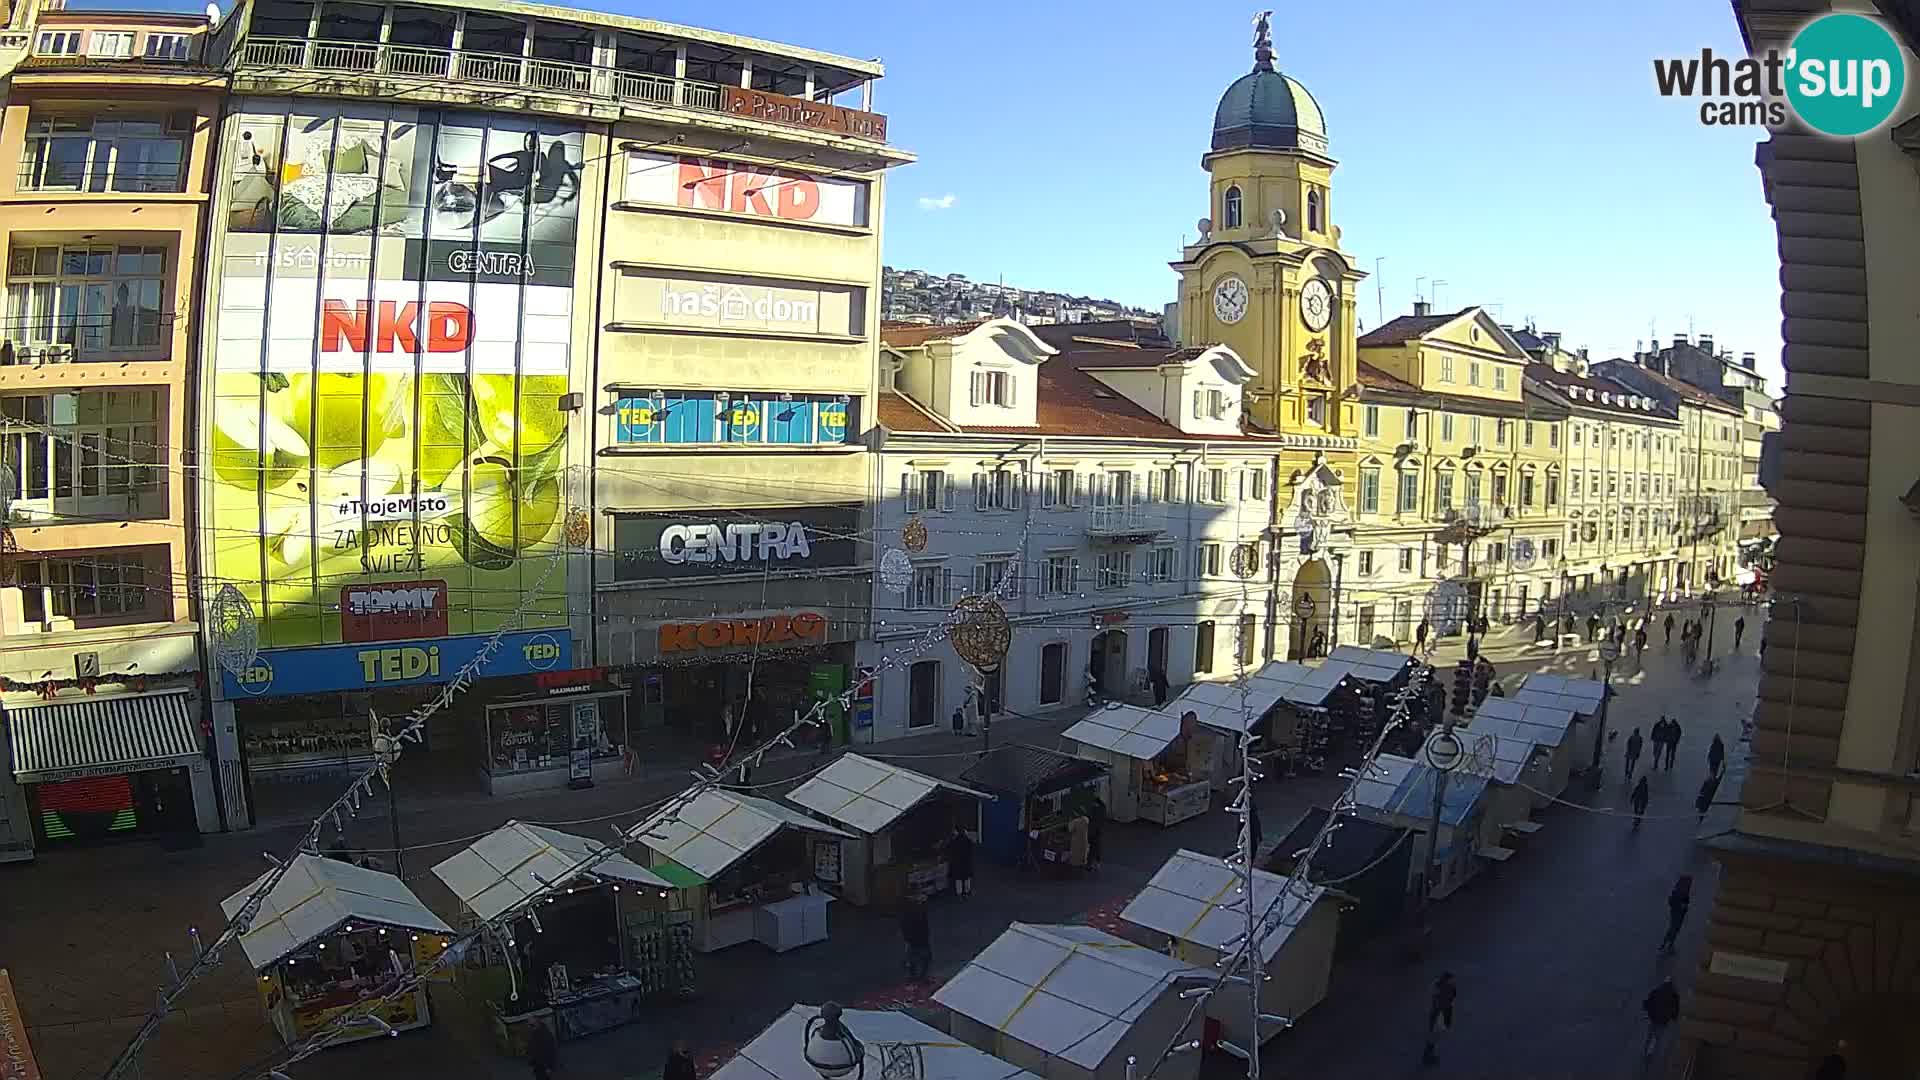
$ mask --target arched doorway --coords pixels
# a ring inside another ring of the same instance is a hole
[[[1089,681],[1109,700],[1124,700],[1128,689],[1126,684],[1128,641],[1126,630],[1109,629],[1096,634],[1093,638],[1088,667]]]
[[[1288,659],[1298,660],[1306,658],[1316,638],[1326,642],[1333,608],[1332,573],[1325,560],[1317,556],[1303,561],[1296,574],[1291,594],[1286,600],[1287,608],[1285,615],[1292,627],[1288,649]]]

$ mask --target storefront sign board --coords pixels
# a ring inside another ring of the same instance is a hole
[[[756,646],[785,647],[825,643],[826,639],[827,618],[818,612],[794,613],[736,620],[718,619],[699,622],[662,623],[659,630],[659,650],[663,653]]]
[[[828,177],[732,161],[641,152],[629,152],[623,197],[626,202],[719,212],[846,227],[868,226],[869,185],[862,181]]]
[[[887,116],[794,97],[739,87],[725,87],[723,105],[727,112],[760,120],[885,142],[887,135]]]
[[[615,573],[618,580],[651,580],[760,572],[764,570],[797,571],[851,567],[858,562],[859,503],[741,509],[704,516],[683,512],[615,514],[614,542],[617,553]]]
[[[451,681],[480,654],[491,635],[469,635],[402,642],[362,643],[261,651],[254,664],[239,676],[222,671],[223,686],[229,699],[238,699],[435,684]],[[524,631],[504,635],[491,660],[478,670],[479,677],[532,674],[568,666],[571,656],[571,637],[564,632]]]

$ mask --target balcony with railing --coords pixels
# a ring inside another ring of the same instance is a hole
[[[93,314],[73,312],[18,316],[0,320],[0,369],[23,367],[41,368],[53,365],[99,363],[147,363],[168,360],[172,347],[175,314],[134,305],[112,305],[109,311]]]
[[[1159,516],[1149,514],[1144,506],[1130,504],[1116,504],[1092,507],[1088,512],[1088,534],[1092,539],[1126,543],[1148,543],[1166,533],[1164,522]]]
[[[455,48],[278,37],[248,37],[236,49],[238,72],[267,75],[277,71],[328,72],[421,82],[452,82],[562,95],[593,104],[637,104],[723,114],[885,144],[886,117],[822,101],[688,78],[607,66]]]

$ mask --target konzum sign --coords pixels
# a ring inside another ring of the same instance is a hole
[[[801,612],[750,619],[720,619],[698,622],[662,624],[659,630],[659,649],[662,654],[713,649],[761,646],[790,646],[825,643],[827,622],[824,615],[814,612]]]

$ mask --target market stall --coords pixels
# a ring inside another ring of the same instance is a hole
[[[778,953],[828,938],[828,906],[832,898],[814,887],[823,869],[835,877],[842,862],[841,843],[854,838],[848,833],[766,799],[710,788],[682,807],[665,809],[635,830],[652,854],[650,870],[685,890],[692,915],[693,948],[706,953],[756,939]]]
[[[1538,674],[1529,674],[1510,697],[1513,702],[1564,710],[1572,714],[1574,726],[1568,740],[1569,773],[1582,770],[1584,762],[1599,760],[1596,747],[1605,736],[1599,725],[1608,688],[1598,680]],[[1590,760],[1582,748],[1594,755]]]
[[[1503,732],[1528,739],[1548,750],[1546,769],[1537,782],[1527,781],[1538,790],[1531,793],[1535,809],[1546,806],[1566,789],[1575,756],[1575,714],[1568,708],[1512,698],[1489,697],[1481,703],[1468,723],[1469,730]]]
[[[1290,661],[1272,661],[1247,677],[1244,688],[1233,683],[1201,682],[1191,684],[1163,710],[1178,716],[1193,711],[1201,728],[1191,736],[1196,742],[1193,755],[1200,774],[1205,775],[1215,790],[1225,790],[1241,772],[1239,744],[1242,734],[1249,729],[1259,738],[1254,751],[1256,759],[1266,764],[1288,753],[1296,735],[1293,713],[1283,707],[1284,693],[1310,676],[1312,669]]]
[[[1085,865],[1089,816],[1106,812],[1099,805],[1109,769],[1104,764],[1032,746],[1006,745],[987,752],[959,776],[967,786],[993,794],[993,801],[981,805],[980,853],[1008,865],[1020,865],[1029,860],[1060,866]]]
[[[849,752],[786,796],[786,800],[852,832],[856,838],[840,844],[842,858],[835,876],[821,872],[820,879],[844,899],[856,904],[895,904],[904,896],[927,896],[944,891],[948,883],[943,848],[957,827],[977,837],[980,829],[981,802],[994,796]]]
[[[275,1029],[288,1045],[308,1037],[363,1000],[390,992],[419,965],[430,961],[444,948],[451,929],[422,903],[397,876],[343,862],[301,853],[274,886],[238,941],[257,976],[256,987]],[[428,992],[423,985],[372,1010],[385,1026],[370,1021],[352,1028],[337,1040],[342,1042],[424,1027],[431,1022]],[[222,911],[230,921],[246,906],[250,897],[273,870],[222,902]]]
[[[1454,734],[1466,751],[1457,771],[1470,771],[1491,781],[1485,799],[1485,813],[1489,822],[1499,826],[1508,840],[1533,835],[1541,826],[1531,820],[1534,790],[1548,779],[1550,751],[1534,742],[1524,733],[1501,721],[1490,720],[1470,729],[1456,728]]]
[[[1259,922],[1262,965],[1267,978],[1259,988],[1260,1013],[1296,1020],[1326,997],[1340,925],[1340,898],[1320,885],[1294,885],[1282,876],[1255,870],[1250,899]],[[1240,894],[1241,877],[1220,859],[1184,849],[1175,852],[1120,914],[1124,921],[1165,937],[1171,957],[1210,971],[1235,952],[1247,929],[1246,899]],[[1245,987],[1228,985],[1208,997],[1206,1015],[1217,1023],[1222,1037],[1245,1049],[1285,1030],[1282,1024],[1264,1024],[1254,1040],[1252,1011]]]
[[[1342,664],[1347,666],[1347,674],[1351,677],[1379,685],[1391,687],[1397,685],[1418,665],[1411,655],[1395,651],[1350,645],[1342,645],[1334,648],[1327,658],[1327,664]]]
[[[1447,777],[1443,795],[1437,849],[1436,879],[1431,894],[1435,899],[1446,896],[1477,874],[1488,861],[1504,861],[1512,852],[1498,845],[1503,832],[1485,813],[1489,778],[1458,768]],[[1398,755],[1379,754],[1374,767],[1358,779],[1355,792],[1356,814],[1377,822],[1418,832],[1412,850],[1409,885],[1417,894],[1426,868],[1437,773],[1432,767]]]
[[[1211,806],[1211,787],[1206,753],[1211,747],[1207,740],[1195,737],[1199,722],[1190,714],[1112,703],[1070,726],[1062,735],[1077,756],[1109,765],[1105,801],[1110,819],[1119,823],[1144,819],[1168,826],[1203,813]]]
[[[1169,1044],[1201,1037],[1202,1019],[1180,993],[1183,988],[1214,977],[1213,968],[1202,969],[1088,926],[1013,924],[933,995],[934,1002],[948,1007],[951,1034],[971,1046],[1050,1080],[1126,1080],[1129,1056],[1142,1063],[1158,1061]],[[1201,1055],[1188,1053],[1169,1056],[1155,1070],[1155,1080],[1194,1080]]]
[[[1388,825],[1349,814],[1340,820],[1337,841],[1322,844],[1307,870],[1307,880],[1314,883],[1335,882],[1346,900],[1340,923],[1339,948],[1345,949],[1395,925],[1407,901],[1413,833],[1409,829]],[[1274,874],[1291,875],[1300,852],[1307,851],[1324,826],[1329,812],[1325,807],[1311,807],[1270,852],[1264,869]]]
[[[971,1046],[955,1042],[953,1037],[900,1011],[844,1009],[839,1020],[864,1047],[864,1075],[875,1080],[897,1076],[933,1080],[1041,1080],[1035,1074],[1020,1070]],[[821,1012],[816,1006],[794,1005],[713,1073],[709,1080],[804,1080],[819,1074],[805,1059],[803,1049],[809,1025]]]
[[[608,845],[541,826],[512,821],[432,868],[475,921],[490,920],[551,888],[553,894],[509,928],[510,947],[475,952],[483,962],[462,967],[462,988],[493,1004],[495,1036],[506,1053],[524,1049],[524,1027],[534,1020],[547,1020],[560,1040],[578,1038],[639,1019],[648,999],[681,997],[692,992],[690,915],[682,907],[679,890],[663,877],[618,854],[603,858],[588,874],[572,875],[575,867],[606,852]]]

